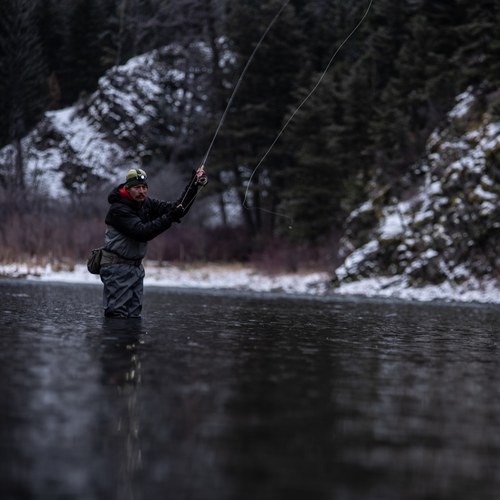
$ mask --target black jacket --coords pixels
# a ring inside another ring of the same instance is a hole
[[[170,202],[158,200],[146,197],[142,204],[124,197],[119,191],[123,184],[113,189],[108,197],[108,201],[111,205],[105,219],[106,227],[105,249],[123,258],[130,259],[143,259],[147,250],[147,242],[154,238],[171,227],[172,223],[168,213],[180,204],[187,208],[184,212],[183,216],[188,212],[192,201],[198,190],[198,185],[194,182],[187,186],[180,197],[176,201]]]

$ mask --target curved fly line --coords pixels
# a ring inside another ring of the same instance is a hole
[[[250,64],[253,59],[255,54],[259,48],[267,34],[276,20],[277,20],[281,13],[286,7],[289,4],[290,0],[287,0],[272,20],[263,34],[259,41],[255,47],[242,72],[233,91],[223,114],[217,128],[210,145],[205,156],[203,160],[202,165],[204,165],[210,153],[216,138],[218,134],[237,91],[246,72]]]
[[[294,220],[289,216],[271,211],[260,207],[249,207],[246,203],[251,182],[255,174],[272,149],[292,120],[305,103],[317,89],[324,78],[335,58],[344,45],[363,23],[369,12],[374,0],[370,0],[368,7],[362,18],[355,27],[343,41],[332,56],[323,72],[315,85],[309,93],[303,100],[291,115],[286,122],[266,152],[252,172],[248,180],[244,198],[242,204],[243,207],[247,209],[254,208],[264,211],[268,213],[290,219],[292,225]],[[291,224],[288,229],[292,229]],[[281,10],[287,5],[285,4]]]
[[[339,46],[329,61],[326,67],[317,82],[309,93],[290,116],[266,152],[253,170],[248,180],[242,205],[245,209],[255,208],[271,214],[287,218],[293,223],[293,219],[287,215],[278,213],[259,207],[249,207],[246,203],[251,183],[255,174],[269,154],[289,124],[308,99],[312,96],[321,83],[337,55],[345,44],[358,29],[364,21],[368,14],[374,0],[370,0],[369,4],[362,18],[355,27],[343,41]],[[201,164],[201,168],[204,168],[213,146],[237,91],[246,72],[257,51],[274,23],[278,18],[291,0],[287,0],[274,17],[266,29],[259,41],[256,45],[243,70],[237,82],[215,132],[211,142]],[[203,176],[198,179],[198,184],[203,188],[207,183],[207,177]],[[195,181],[194,177],[190,185]],[[292,225],[288,227],[292,230]]]
[[[256,45],[243,70],[234,88],[230,98],[218,125],[208,149],[201,163],[201,168],[204,168],[209,155],[227,114],[234,99],[236,93],[250,64],[253,59],[255,54],[259,48],[267,34],[276,20],[277,20],[281,13],[291,1],[287,0],[282,6],[272,20]],[[208,182],[206,175],[202,175],[198,180],[198,184],[203,188]],[[193,178],[189,186],[191,187],[196,178]],[[186,194],[181,202],[182,205],[187,194],[187,191]]]

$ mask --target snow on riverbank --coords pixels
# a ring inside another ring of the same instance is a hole
[[[439,300],[465,302],[500,303],[500,284],[493,280],[478,281],[474,279],[470,279],[459,285],[447,281],[439,285],[430,285],[418,288],[410,287],[403,276],[396,276],[389,278],[372,278],[343,284],[338,288],[329,288],[330,276],[324,272],[268,275],[238,264],[230,265],[208,264],[202,267],[196,266],[178,266],[167,264],[161,267],[148,263],[146,267],[145,286],[157,286],[175,288],[193,288],[246,290],[260,292],[281,292],[293,294],[331,295],[355,295],[425,301]],[[24,278],[37,281],[73,283],[101,283],[99,277],[89,273],[84,265],[78,264],[71,270],[55,270],[48,264],[44,266],[29,266],[25,264],[0,265],[0,277],[11,278]]]
[[[427,301],[439,300],[444,301],[491,303],[500,303],[500,284],[494,280],[479,281],[470,279],[459,285],[446,282],[440,285],[432,285],[416,288],[409,287],[404,277],[400,276],[389,278],[374,278],[342,284],[339,288],[329,288],[330,276],[325,272],[283,274],[269,275],[239,264],[229,265],[208,264],[204,266],[179,266],[168,264],[159,267],[150,262],[146,267],[145,287],[149,286],[212,289],[231,289],[261,292],[282,292],[292,294],[331,295],[354,295],[370,297],[395,298],[408,300]],[[77,264],[73,270],[54,270],[51,265],[39,266],[23,264],[0,265],[0,277],[26,279],[47,282],[57,282],[101,284],[99,277],[88,273],[85,265]]]
[[[395,298],[407,300],[430,301],[438,300],[444,301],[490,303],[500,303],[500,283],[495,280],[485,280],[479,281],[472,278],[459,285],[449,281],[443,283],[439,285],[429,285],[421,287],[410,287],[403,276],[395,276],[390,278],[385,277],[369,278],[349,283],[344,283],[338,288],[334,289],[335,293],[343,295],[360,295],[368,297]]]
[[[177,266],[169,264],[160,267],[150,264],[146,264],[146,271],[145,286],[177,287],[186,288],[200,288],[248,290],[262,292],[270,292],[275,291],[299,294],[325,294],[329,280],[329,274],[317,272],[306,274],[302,273],[270,275],[258,272],[250,268],[239,265],[222,265],[208,264],[202,267],[194,266]],[[77,264],[73,270],[54,270],[50,264],[44,266],[29,266],[25,264],[13,264],[9,265],[0,265],[0,277],[23,278],[40,281],[101,284],[100,277],[89,273],[85,265]]]

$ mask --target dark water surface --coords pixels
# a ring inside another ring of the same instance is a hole
[[[146,288],[143,320],[105,320],[101,315],[101,287],[95,286],[53,284],[0,280],[0,499],[124,499],[217,499],[349,499],[500,499],[500,397],[499,306],[427,304],[341,298],[321,299],[231,292],[179,291]]]

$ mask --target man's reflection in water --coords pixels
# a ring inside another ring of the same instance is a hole
[[[112,318],[103,318],[102,337],[101,341],[102,381],[103,385],[116,387],[116,408],[119,414],[115,429],[111,429],[110,433],[113,437],[113,456],[117,456],[120,463],[117,472],[116,498],[127,500],[132,500],[140,497],[140,493],[134,483],[134,476],[142,467],[140,431],[142,409],[138,401],[138,393],[141,382],[141,364],[145,357],[144,346],[146,342],[147,332],[143,329],[141,319],[131,319],[127,320]]]

